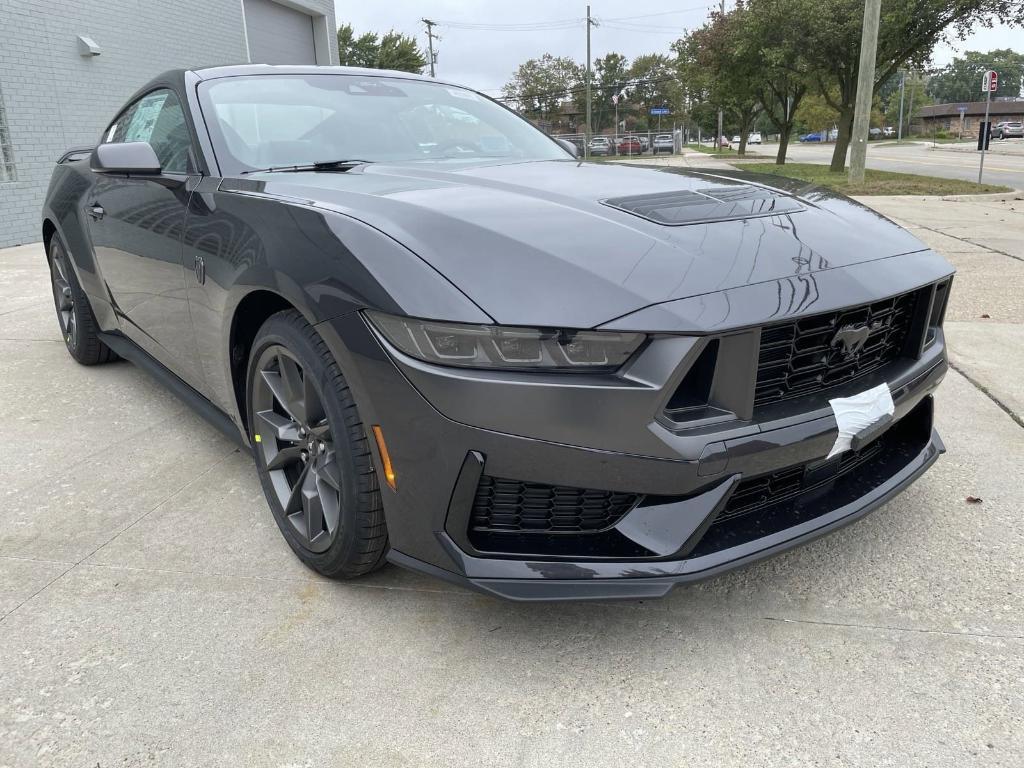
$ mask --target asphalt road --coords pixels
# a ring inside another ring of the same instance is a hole
[[[124,362],[85,369],[69,359],[58,334],[42,248],[38,244],[0,251],[0,762],[0,768],[59,767],[507,766],[511,768],[630,766],[902,766],[1020,768],[1024,747],[1024,487],[1019,479],[1024,461],[1024,212],[1021,203],[874,198],[867,202],[908,227],[958,267],[946,325],[954,366],[937,394],[936,419],[949,452],[910,489],[859,523],[774,559],[647,602],[529,605],[506,603],[389,566],[365,579],[340,584],[319,578],[295,560],[273,524],[249,458],[138,369]]]
[[[867,166],[879,170],[918,174],[973,181],[977,181],[979,158],[977,151],[954,149],[939,144],[934,150],[930,143],[919,142],[898,144],[887,142],[882,144],[869,144]],[[1008,139],[1006,144],[1015,146],[998,146],[986,156],[983,180],[988,183],[1005,185],[1015,189],[1024,189],[1024,141]],[[797,144],[789,145],[788,158],[791,162],[827,163],[831,161],[833,145]],[[765,145],[754,150],[774,158],[775,145]]]

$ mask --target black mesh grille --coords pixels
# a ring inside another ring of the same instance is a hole
[[[612,526],[639,502],[640,496],[634,494],[539,484],[499,478],[483,475],[478,485],[470,518],[470,530],[479,532],[554,533],[574,533],[603,530]]]
[[[796,321],[767,326],[762,329],[754,405],[759,406],[812,394],[865,376],[901,356],[905,350],[918,301],[918,291],[853,309],[802,318]],[[856,346],[862,343],[858,350],[852,352],[848,344]],[[849,341],[845,344],[839,334],[847,335]]]
[[[851,472],[880,453],[884,447],[886,436],[882,436],[860,450],[847,452],[835,461],[816,467],[812,465],[799,465],[742,481],[730,497],[725,508],[714,521],[715,526],[738,517],[749,514],[791,499],[830,483]]]
[[[685,190],[607,199],[605,204],[660,224],[674,226],[796,213],[803,210],[803,206],[795,199],[769,189],[747,185],[734,185],[694,190]]]

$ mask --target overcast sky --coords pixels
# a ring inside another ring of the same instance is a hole
[[[585,3],[573,4],[543,0],[511,0],[507,2],[460,0],[363,0],[335,0],[338,24],[351,23],[357,32],[396,30],[413,36],[426,48],[425,28],[419,19],[426,17],[438,22],[435,32],[443,38],[438,44],[438,75],[495,95],[521,62],[547,52],[571,57],[582,63],[585,59],[585,29],[582,21],[570,23],[585,16]],[[607,22],[592,31],[592,59],[614,50],[632,58],[643,53],[658,52],[668,53],[670,44],[686,29],[701,26],[710,5],[699,5],[697,0],[687,0],[674,4],[665,0],[631,0],[627,3],[596,0],[591,3],[593,16]],[[1024,30],[998,27],[991,30],[980,29],[963,44],[937,49],[934,63],[942,65],[964,50],[1015,49],[1024,53]],[[494,31],[446,26],[444,22],[474,25],[535,25],[527,31]]]

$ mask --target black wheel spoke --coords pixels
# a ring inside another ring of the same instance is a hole
[[[341,491],[341,476],[340,469],[332,453],[323,458],[323,462],[315,469],[318,479],[325,483],[336,491]]]
[[[291,490],[289,497],[284,505],[284,510],[286,515],[292,515],[303,510],[303,494],[304,486],[310,473],[310,466],[307,462],[303,467],[299,476]]]
[[[299,446],[288,446],[278,450],[267,462],[267,469],[271,471],[283,469],[302,460],[303,449]]]
[[[325,440],[330,439],[331,432],[330,427],[325,417],[318,423],[309,427],[310,434],[318,440]]]
[[[259,434],[269,433],[279,440],[296,443],[300,441],[299,430],[299,425],[294,421],[271,410],[257,412],[256,416],[258,421]]]
[[[301,370],[296,362],[285,354],[279,354],[277,358],[279,375],[281,380],[282,388],[281,394],[284,398],[281,404],[295,420],[304,425],[308,421],[307,414],[305,388]]]
[[[307,475],[303,484],[302,495],[302,504],[305,517],[307,536],[311,543],[324,532],[324,509],[319,487],[314,474],[310,471]]]

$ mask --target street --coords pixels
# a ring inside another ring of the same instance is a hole
[[[1024,571],[1024,494],[1019,477],[1024,458],[1024,252],[1024,203],[886,197],[864,200],[944,254],[958,269],[946,323],[953,367],[937,393],[936,420],[949,452],[914,486],[861,522],[792,552],[650,602],[533,605],[502,602],[390,566],[357,582],[329,582],[300,565],[276,530],[249,458],[139,369],[123,362],[87,369],[70,360],[58,333],[42,247],[37,243],[0,251],[0,346],[5,362],[0,402],[0,766],[191,766],[460,765],[517,766],[678,765],[842,765],[1019,766],[1024,749]]]
[[[880,170],[977,181],[979,154],[973,147],[966,149],[940,144],[933,149],[930,142],[915,141],[898,144],[891,142],[868,145],[867,167]],[[1010,139],[1005,142],[991,141],[993,150],[987,154],[983,180],[987,183],[1005,185],[1015,189],[1024,189],[1024,141]],[[789,146],[788,157],[789,162],[828,164],[831,160],[833,145],[795,143]],[[774,157],[775,144],[752,148],[759,156]]]

